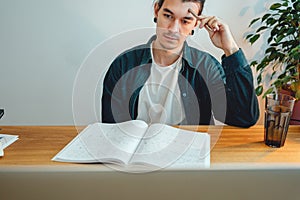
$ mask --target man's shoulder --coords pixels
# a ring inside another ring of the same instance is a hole
[[[145,44],[142,44],[135,46],[128,49],[124,51],[121,55],[136,54],[140,54],[144,53],[145,49],[146,50],[148,51],[150,47],[149,45]]]
[[[135,46],[125,50],[116,57],[116,60],[130,59],[133,60],[145,57],[145,56],[147,57],[151,56],[150,49],[150,47],[146,44],[142,44]]]
[[[202,58],[213,58],[214,60],[214,56],[213,56],[208,52],[192,46],[189,46],[190,52],[193,57],[197,57],[197,58],[201,57]]]
[[[219,63],[217,59],[212,55],[209,52],[201,50],[198,48],[191,46],[186,46],[185,49],[184,58],[192,65],[197,68],[197,67],[201,66],[202,67],[207,67],[211,65],[215,65]]]

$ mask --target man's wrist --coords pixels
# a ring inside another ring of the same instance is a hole
[[[236,46],[226,49],[224,49],[225,56],[227,57],[237,52],[238,50],[239,52],[239,48],[236,44]]]
[[[243,49],[239,49],[236,53],[234,53],[231,55],[227,57],[225,54],[222,56],[222,65],[225,71],[225,74],[229,75],[230,74],[234,73],[238,70],[242,70],[241,69],[246,67],[249,66],[248,62],[242,50]]]

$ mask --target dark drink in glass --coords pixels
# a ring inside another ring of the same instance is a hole
[[[272,106],[266,110],[265,113],[265,129],[264,140],[266,145],[273,147],[279,147],[284,146],[285,141],[289,125],[289,124],[291,113],[287,107],[283,106]]]
[[[266,96],[265,114],[265,118],[264,127],[265,125],[264,134],[264,141],[266,145],[273,147],[280,147],[284,146],[284,145],[288,131],[289,123],[293,108],[295,100],[295,98],[291,96],[283,94],[270,94]]]

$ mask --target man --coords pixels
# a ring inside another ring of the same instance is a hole
[[[254,91],[252,73],[243,53],[234,40],[229,28],[225,23],[213,16],[201,16],[205,0],[157,0],[154,5],[154,11],[156,27],[156,35],[146,44],[135,47],[123,53],[114,60],[105,76],[102,100],[102,121],[109,123],[120,122],[135,119],[140,119],[150,123],[163,123],[172,125],[183,124],[213,124],[213,116],[220,121],[232,126],[247,127],[255,124],[259,116],[258,103]],[[206,29],[214,45],[223,50],[222,65],[213,57],[209,54],[188,46],[186,40],[194,31],[197,27]]]

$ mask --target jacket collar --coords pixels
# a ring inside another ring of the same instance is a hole
[[[144,46],[144,51],[142,57],[142,64],[145,64],[152,63],[151,50],[151,43],[156,39],[156,35],[155,35],[153,36],[149,39],[149,40]]]
[[[185,40],[183,48],[183,58],[188,64],[190,66],[194,68],[195,68],[194,63],[196,62],[193,62],[191,48],[187,43]]]

